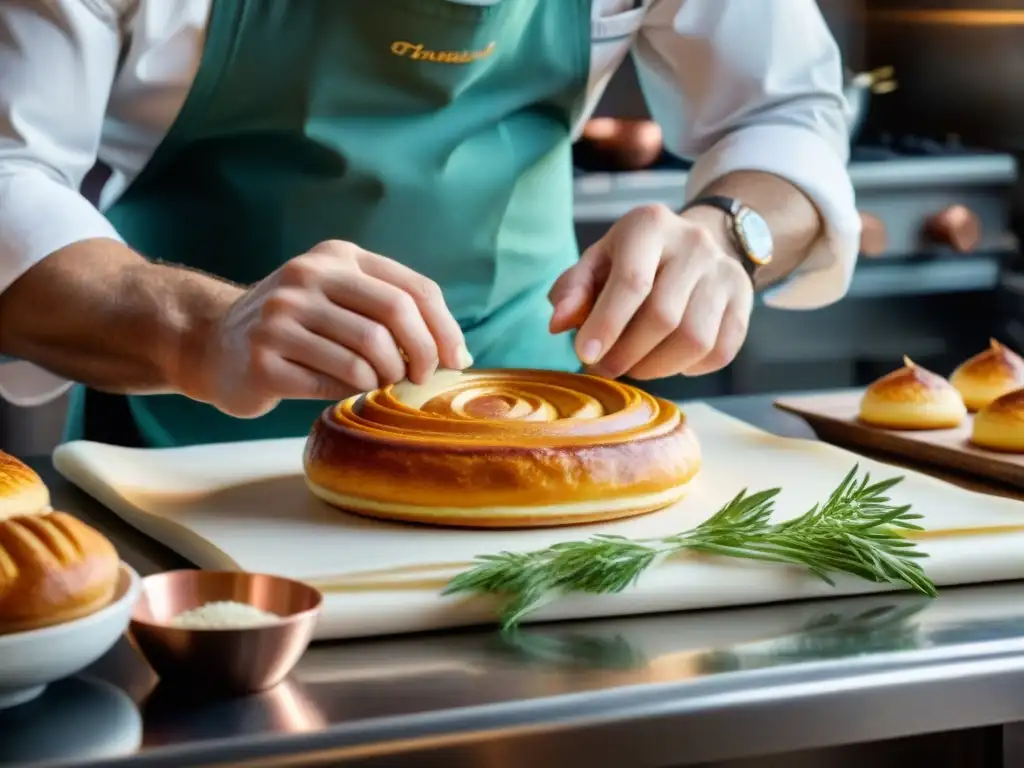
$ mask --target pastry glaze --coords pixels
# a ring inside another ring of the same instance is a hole
[[[977,446],[991,450],[1013,453],[1024,453],[1024,387],[1002,396],[986,406],[975,416],[971,442]]]
[[[335,506],[372,516],[405,521],[469,527],[524,527],[563,525],[627,517],[662,508],[681,498],[701,465],[699,444],[676,405],[624,384],[597,377],[548,371],[440,371],[422,387],[406,382],[347,399],[323,412],[308,438],[304,459],[307,481],[312,492]]]
[[[963,422],[967,412],[961,394],[944,378],[913,363],[910,359],[905,357],[903,367],[881,378],[868,387],[861,402],[859,418],[864,423],[883,428],[902,430],[926,430],[955,428]]]
[[[37,473],[16,458],[0,450],[0,521],[12,516],[36,513],[48,509],[50,504],[49,491]]]
[[[1005,394],[1024,387],[1024,358],[992,338],[989,348],[961,364],[952,375],[950,381],[961,393],[968,409],[973,412],[978,411]]]

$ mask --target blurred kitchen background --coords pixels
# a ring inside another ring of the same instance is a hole
[[[819,0],[820,6],[844,52],[855,126],[850,166],[865,227],[860,261],[849,296],[837,305],[810,313],[777,311],[760,306],[754,312],[749,339],[739,359],[723,373],[697,380],[677,378],[645,384],[646,389],[674,398],[860,386],[897,366],[904,354],[943,373],[984,347],[990,335],[1024,351],[1024,263],[1016,246],[1024,209],[1017,167],[1024,140],[1024,0]],[[578,145],[575,213],[581,249],[598,239],[614,220],[635,206],[654,201],[680,207],[688,163],[649,146],[623,147],[607,140],[627,128],[648,117],[631,62],[627,61],[611,84],[585,137]],[[0,402],[0,448],[23,455],[47,452],[58,441],[65,404],[20,410]],[[627,133],[647,135],[643,126]]]

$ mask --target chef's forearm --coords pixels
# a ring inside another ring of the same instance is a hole
[[[698,196],[721,195],[738,199],[765,219],[772,233],[774,248],[772,263],[758,270],[756,280],[758,287],[772,285],[795,271],[808,256],[813,245],[823,232],[824,224],[818,209],[801,190],[783,178],[767,173],[751,171],[738,171],[722,177],[700,192]]]
[[[187,391],[189,375],[205,335],[224,309],[241,293],[241,289],[208,276],[169,265],[152,264],[122,244],[112,240],[98,239],[81,241],[57,251],[27,271],[0,295],[0,353],[33,362],[59,375],[111,392],[152,393]]]

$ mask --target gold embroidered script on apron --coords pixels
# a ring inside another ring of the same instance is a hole
[[[449,64],[464,64],[486,58],[491,55],[495,47],[495,43],[491,42],[486,48],[476,51],[436,51],[425,49],[423,45],[405,41],[396,41],[391,44],[391,52],[397,57],[406,57],[416,60],[426,61]]]

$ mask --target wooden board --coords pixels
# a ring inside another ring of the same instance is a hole
[[[1024,455],[993,452],[973,446],[969,441],[973,426],[973,418],[970,414],[958,428],[949,430],[915,431],[887,430],[862,424],[857,418],[862,391],[784,397],[775,402],[776,407],[799,416],[809,424],[821,440],[849,447],[859,447],[891,454],[911,461],[954,470],[985,479],[1024,488]]]

